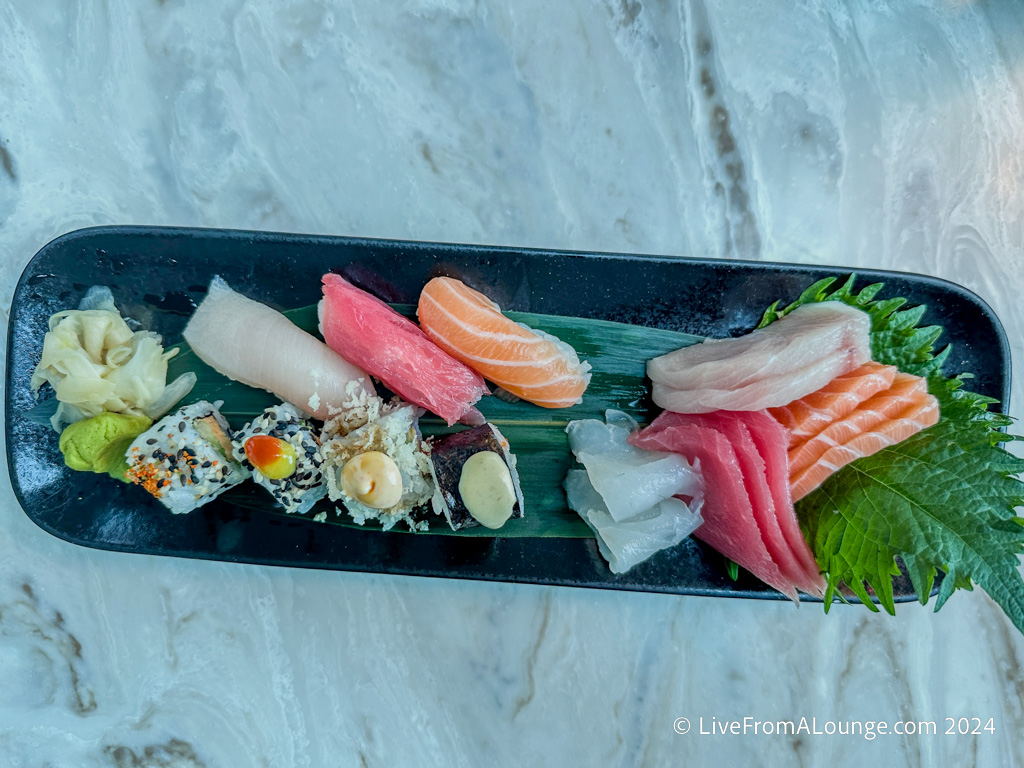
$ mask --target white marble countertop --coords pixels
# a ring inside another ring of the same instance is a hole
[[[589,250],[778,260],[921,271],[965,284],[990,302],[1006,326],[1016,361],[1024,360],[1021,268],[1024,239],[1024,9],[1015,2],[806,3],[784,12],[775,3],[629,0],[541,2],[263,0],[108,2],[0,3],[0,302],[6,319],[15,282],[29,258],[51,238],[82,226],[116,223],[208,226]],[[0,486],[0,766],[389,766],[750,764],[1011,766],[1023,764],[1024,640],[983,592],[959,593],[937,614],[916,604],[900,604],[895,618],[839,605],[826,617],[821,607],[282,569],[108,553],[72,546],[39,530],[17,507],[5,472]],[[762,720],[935,720],[939,735],[888,737],[700,735],[697,724],[747,717]],[[993,718],[995,734],[944,735],[947,717]],[[1011,413],[1024,414],[1019,363]],[[690,734],[672,732],[677,716],[692,721]]]

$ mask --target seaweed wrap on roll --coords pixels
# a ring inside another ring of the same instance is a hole
[[[211,501],[226,490],[249,478],[249,472],[233,459],[229,425],[218,409],[221,403],[200,401],[184,407],[165,417],[135,439],[126,451],[125,458],[129,466],[125,474],[127,479],[148,491],[174,514],[187,513]]]
[[[524,514],[524,502],[516,466],[516,458],[509,448],[509,443],[494,425],[486,424],[445,436],[431,439],[431,470],[437,487],[431,502],[436,514],[443,514],[453,531],[479,525],[494,529],[500,528],[511,518],[522,518]]]
[[[326,488],[321,470],[322,458],[319,437],[300,411],[293,405],[286,403],[268,408],[236,434],[233,443],[233,456],[246,470],[250,471],[255,482],[267,490],[286,513],[299,514],[307,512],[326,495]]]

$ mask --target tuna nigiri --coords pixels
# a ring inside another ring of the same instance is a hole
[[[572,347],[552,336],[516,323],[502,314],[498,305],[479,292],[452,278],[438,277],[429,281],[422,291],[418,305],[418,316],[424,331],[438,346],[507,391],[532,403],[549,408],[562,408],[579,403],[590,380],[590,364],[580,361]]]
[[[278,311],[232,290],[224,280],[216,275],[211,282],[208,293],[193,315],[184,331],[185,340],[202,360],[225,376],[250,386],[265,389],[319,419],[327,419],[331,408],[341,408],[362,390],[373,393],[373,386],[367,373],[346,361],[320,341],[296,326]]]
[[[483,417],[473,405],[488,391],[484,380],[474,371],[454,358],[429,339],[415,324],[398,313],[382,301],[354,286],[339,275],[329,273],[323,276],[323,297],[318,309],[321,332],[330,348],[352,363],[363,367],[401,397],[442,417],[451,425],[458,421],[477,424],[483,423]]]
[[[705,413],[717,410],[752,411],[785,405],[820,389],[833,379],[850,371],[870,360],[870,318],[862,311],[840,302],[826,302],[801,306],[771,325],[735,339],[710,340],[677,350],[649,361],[646,369],[653,383],[652,400],[666,410],[682,413]]]

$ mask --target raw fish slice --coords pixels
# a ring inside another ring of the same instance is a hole
[[[870,318],[863,312],[840,302],[827,302],[801,306],[771,325],[735,339],[713,340],[683,348],[649,361],[646,369],[653,383],[652,398],[661,407],[681,413],[704,413],[716,410],[758,410],[785,405],[820,389],[837,376],[847,373],[870,359]]]
[[[694,535],[794,601],[799,599],[795,587],[781,572],[764,543],[760,529],[755,519],[750,499],[744,487],[742,474],[736,452],[726,437],[716,429],[695,424],[693,418],[665,411],[648,427],[630,436],[630,444],[643,449],[675,452],[700,465],[708,493],[701,512],[704,522]]]
[[[830,449],[843,444],[858,435],[872,429],[902,412],[911,402],[919,400],[928,393],[926,379],[898,372],[890,388],[871,397],[841,419],[834,422],[814,437],[789,449],[789,472],[793,476],[814,464]]]
[[[769,487],[766,464],[756,448],[752,436],[743,419],[746,414],[720,411],[691,417],[694,423],[705,425],[722,433],[731,444],[736,454],[742,476],[742,482],[750,501],[754,518],[760,531],[765,546],[784,577],[795,586],[807,592],[813,592],[803,566],[798,561],[782,532],[777,517],[773,494]],[[785,481],[788,487],[788,476]]]
[[[937,423],[940,417],[938,400],[929,393],[922,397],[913,399],[906,409],[895,418],[883,422],[872,429],[856,436],[844,444],[828,449],[813,465],[792,476],[792,493],[795,500],[802,498],[816,488],[837,470],[857,459],[871,455],[889,446],[905,440],[920,431]]]
[[[653,452],[640,449],[628,444],[628,437],[639,425],[623,412],[609,410],[606,415],[607,423],[592,419],[571,421],[566,428],[571,449],[577,459],[586,469],[592,485],[605,502],[608,513],[617,522],[631,518],[652,508],[662,501],[677,495],[693,498],[703,495],[703,482],[698,472],[679,454]]]
[[[498,305],[479,292],[452,278],[438,277],[429,281],[422,291],[418,305],[418,317],[425,333],[444,350],[507,391],[532,403],[549,408],[567,407],[579,403],[590,379],[589,364],[581,361],[571,346],[550,335],[516,323],[502,314]]]
[[[797,582],[797,586],[809,594],[820,596],[824,593],[825,580],[810,548],[802,532],[794,509],[790,486],[788,459],[785,446],[786,430],[764,411],[730,414],[742,418],[766,467],[768,487],[771,491],[777,520],[785,539],[800,565],[806,577],[803,583]]]
[[[570,507],[577,511],[595,534],[599,550],[613,573],[623,573],[661,550],[677,545],[701,525],[700,504],[687,504],[676,498],[665,499],[653,508],[634,517],[619,521],[614,520],[601,496],[593,487],[585,470],[568,470],[565,486]]]
[[[845,416],[870,397],[891,387],[897,368],[870,361],[845,375],[835,378],[823,388],[785,406],[769,409],[769,414],[790,432],[790,448],[819,433],[835,421]]]
[[[482,416],[473,406],[487,391],[486,384],[479,375],[439,348],[412,322],[375,297],[355,287],[339,275],[329,273],[323,276],[323,298],[319,306],[320,329],[328,345],[344,358],[366,369],[402,398],[444,418],[450,426],[457,421],[476,424],[484,422]]]
[[[208,293],[193,315],[184,331],[184,339],[201,359],[223,375],[247,385],[268,390],[281,399],[322,420],[328,417],[330,408],[341,408],[361,392],[374,393],[369,375],[328,348],[325,344],[296,326],[282,314],[233,290],[218,275],[211,282]]]

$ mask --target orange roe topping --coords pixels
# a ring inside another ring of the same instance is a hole
[[[159,474],[155,465],[148,463],[143,463],[130,467],[125,476],[133,483],[141,486],[155,497],[159,498],[162,494],[160,490],[162,484],[159,481]]]

